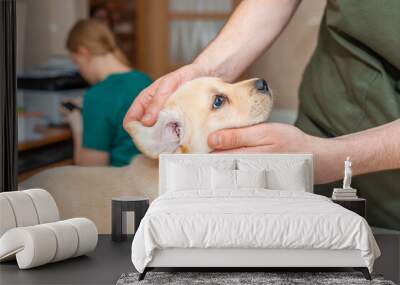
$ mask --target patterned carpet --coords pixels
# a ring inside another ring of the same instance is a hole
[[[366,280],[361,273],[357,272],[148,272],[144,280],[138,281],[138,273],[132,273],[122,274],[116,284],[119,285],[131,285],[138,284],[142,285],[149,284],[165,285],[163,284],[180,285],[192,284],[235,285],[258,284],[279,285],[318,284],[331,285],[362,284],[396,285],[393,282],[385,280],[380,276],[372,275],[373,281]]]

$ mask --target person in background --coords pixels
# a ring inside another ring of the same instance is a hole
[[[148,76],[141,72],[132,69],[129,62],[118,47],[112,33],[105,24],[92,19],[78,21],[71,30],[67,38],[66,45],[72,59],[78,67],[81,74],[92,86],[84,95],[82,108],[62,108],[72,129],[74,144],[74,162],[78,165],[107,166],[123,166],[129,164],[133,157],[139,153],[131,138],[122,126],[123,118],[129,107],[138,94],[152,82]]]

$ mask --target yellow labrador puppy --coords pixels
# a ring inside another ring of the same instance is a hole
[[[233,84],[227,83],[217,78],[205,77],[190,81],[183,85],[169,98],[159,116],[155,125],[151,127],[144,127],[140,122],[134,121],[128,124],[128,131],[141,152],[151,158],[158,158],[160,153],[207,153],[212,151],[207,143],[208,136],[211,132],[222,129],[247,126],[265,122],[272,108],[272,97],[267,84],[264,79],[253,79]]]
[[[272,107],[272,97],[266,82],[261,79],[253,79],[233,84],[226,83],[216,78],[199,78],[182,85],[167,101],[155,125],[151,127],[145,127],[138,122],[131,122],[128,127],[129,132],[137,146],[147,156],[139,155],[127,167],[89,167],[69,166],[50,169],[42,172],[21,183],[19,189],[40,188],[45,189],[51,193],[57,203],[63,219],[81,216],[89,218],[95,222],[100,233],[110,233],[111,227],[111,197],[126,196],[147,196],[152,200],[157,197],[158,187],[158,162],[155,158],[161,153],[206,153],[212,151],[207,144],[207,138],[210,133],[218,129],[248,126],[266,121]]]

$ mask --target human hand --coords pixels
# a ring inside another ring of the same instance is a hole
[[[83,125],[82,121],[82,117],[80,109],[76,109],[70,110],[62,106],[60,108],[61,113],[65,116],[66,120],[70,126],[71,129],[74,135],[77,135],[82,133]]]
[[[312,153],[314,156],[314,175],[315,183],[324,183],[334,181],[341,178],[342,170],[342,158],[350,153],[345,143],[340,140],[315,137],[307,134],[292,125],[276,123],[264,123],[248,127],[233,129],[226,129],[217,131],[209,135],[208,140],[209,146],[217,152],[240,153]]]
[[[135,99],[125,116],[123,123],[125,130],[128,123],[132,121],[140,121],[147,126],[151,126],[156,122],[158,115],[164,104],[171,94],[180,86],[184,83],[198,77],[206,76],[208,72],[198,64],[193,63],[182,67],[172,72],[165,75],[157,80],[141,92],[137,98]]]
[[[306,134],[299,129],[291,125],[276,123],[264,123],[248,127],[232,129],[226,129],[217,131],[209,135],[208,140],[209,146],[219,152],[260,152],[264,153],[279,152],[283,153],[288,152],[311,152],[311,145],[314,143],[313,138],[317,140],[320,139]]]

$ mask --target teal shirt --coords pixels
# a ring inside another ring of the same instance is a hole
[[[152,82],[148,76],[138,71],[131,71],[131,72],[112,74],[102,81],[94,85],[88,90],[84,96],[83,105],[83,138],[82,145],[86,148],[107,152],[109,155],[109,161],[111,166],[123,166],[129,164],[133,157],[139,153],[131,138],[123,128],[123,119],[131,104],[138,94]]]

